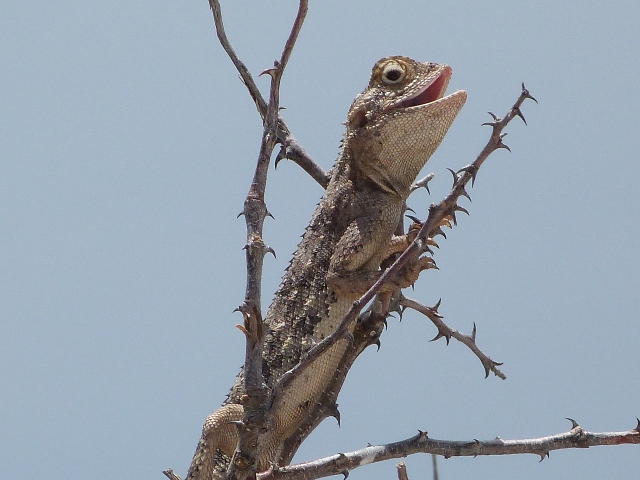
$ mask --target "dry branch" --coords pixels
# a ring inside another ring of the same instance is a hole
[[[398,476],[398,480],[409,480],[406,468],[406,464],[403,462],[399,462],[396,467],[397,469]]]
[[[476,343],[476,333],[477,331],[475,323],[471,335],[466,335],[456,330],[451,328],[443,321],[443,317],[439,314],[438,309],[440,305],[440,301],[433,307],[427,306],[417,301],[401,296],[399,300],[399,304],[403,309],[410,308],[419,312],[428,317],[437,328],[439,333],[430,341],[435,341],[441,338],[445,338],[448,345],[450,339],[454,338],[468,347],[480,360],[485,370],[485,379],[492,372],[505,381],[506,377],[497,367],[503,364],[494,361],[480,350]]]
[[[329,180],[328,175],[308,154],[292,134],[283,119],[278,114],[276,135],[278,140],[283,146],[276,160],[276,166],[280,159],[287,158],[293,161],[303,168],[306,172],[325,189]],[[256,106],[264,122],[267,116],[268,106],[248,69],[236,54],[227,37],[222,18],[221,6],[218,0],[209,0],[213,15],[217,35],[221,45],[233,63]],[[301,20],[300,24],[295,23],[292,32],[296,32],[295,38],[290,35],[280,60],[281,69],[283,70],[293,49],[295,42],[306,13],[306,6],[302,17],[299,10],[296,22]],[[300,4],[306,5],[307,1]]]
[[[247,282],[245,300],[239,308],[244,317],[244,323],[240,328],[246,335],[244,418],[238,429],[240,438],[238,448],[226,477],[236,479],[256,478],[257,460],[261,455],[261,434],[266,430],[265,419],[267,407],[289,381],[299,375],[338,340],[347,337],[353,344],[337,370],[334,380],[327,388],[315,411],[284,446],[281,461],[288,463],[302,441],[328,415],[340,420],[336,399],[352,363],[368,345],[378,343],[386,312],[374,308],[366,315],[360,315],[362,308],[374,298],[386,282],[391,281],[407,263],[414,261],[434,244],[433,237],[442,233],[441,226],[456,224],[456,212],[469,213],[457,203],[460,196],[469,197],[465,188],[469,181],[474,182],[479,168],[490,154],[500,148],[510,149],[503,143],[503,129],[516,115],[524,119],[520,107],[527,98],[535,100],[524,87],[519,98],[503,119],[493,115],[491,138],[473,163],[455,172],[452,190],[441,202],[430,206],[428,218],[421,225],[414,241],[353,306],[336,331],[309,351],[299,364],[280,378],[267,398],[262,375],[262,321],[260,301],[263,259],[267,252],[273,252],[262,240],[263,223],[268,213],[264,200],[269,163],[276,144],[282,145],[275,163],[284,158],[292,159],[324,187],[329,183],[328,174],[316,164],[292,135],[279,113],[279,94],[280,82],[307,13],[307,0],[300,0],[297,15],[279,61],[274,62],[274,67],[264,71],[271,79],[269,101],[265,101],[247,68],[236,55],[225,33],[219,0],[209,0],[219,41],[238,71],[263,120],[263,134],[254,177],[245,201],[243,212],[247,226],[246,258],[247,262]],[[380,446],[372,446],[353,452],[286,467],[275,467],[257,476],[263,480],[286,479],[313,479],[348,472],[358,466],[417,453],[431,453],[446,457],[534,453],[544,459],[551,450],[640,442],[640,419],[635,429],[626,432],[596,433],[587,432],[572,420],[572,429],[568,432],[547,437],[526,440],[454,441],[429,439],[426,431],[402,441]],[[501,378],[505,378],[498,368],[499,364],[480,351],[475,342],[475,324],[472,335],[465,335],[447,326],[435,307],[429,307],[396,293],[394,299],[399,306],[419,311],[431,319],[439,330],[435,338],[456,338],[470,348],[482,362],[487,376],[491,370]],[[428,186],[431,175],[417,182],[412,190]],[[349,334],[349,325],[359,317],[360,321],[353,334]],[[406,470],[399,464],[398,475],[401,480],[406,479]],[[164,475],[173,480],[179,479],[170,469]]]
[[[516,440],[504,440],[498,437],[487,441],[474,440],[468,441],[454,441],[430,439],[427,433],[421,431],[415,436],[405,440],[380,446],[371,446],[349,453],[342,453],[314,461],[273,469],[258,475],[258,480],[311,480],[339,474],[347,474],[352,470],[361,466],[418,453],[429,453],[443,456],[447,458],[458,456],[531,454],[540,455],[541,462],[553,450],[573,448],[588,448],[594,446],[630,444],[640,444],[640,419],[635,429],[621,432],[594,433],[586,431],[572,420],[572,427],[570,431],[550,436],[532,439]]]
[[[221,44],[234,64],[263,118],[263,133],[255,172],[243,209],[247,227],[246,259],[247,267],[247,280],[245,298],[239,309],[244,316],[244,325],[240,328],[246,335],[246,346],[244,376],[245,389],[244,414],[242,423],[238,428],[239,442],[228,472],[229,478],[245,479],[254,477],[257,469],[257,462],[261,455],[260,439],[266,430],[265,420],[266,406],[266,389],[262,373],[263,323],[260,304],[263,261],[266,253],[273,250],[265,244],[262,238],[264,219],[269,214],[264,201],[269,163],[274,149],[278,142],[286,143],[288,130],[279,117],[279,99],[280,83],[308,10],[308,0],[301,0],[295,20],[279,61],[274,62],[273,68],[263,71],[271,77],[269,100],[267,105],[246,66],[240,61],[227,38],[222,19],[221,8],[218,0],[210,0],[217,34]]]

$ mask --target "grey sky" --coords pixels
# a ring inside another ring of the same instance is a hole
[[[184,477],[206,416],[222,402],[245,355],[242,335],[234,327],[242,318],[232,312],[244,295],[244,221],[236,218],[249,185],[259,145],[260,119],[217,40],[207,2],[98,2],[76,1],[41,2],[5,0],[0,7],[0,412],[0,478],[159,478],[168,466]],[[344,118],[352,98],[364,88],[375,60],[394,53],[452,65],[454,75],[449,89],[467,89],[469,101],[424,172],[435,172],[431,198],[421,191],[409,203],[420,216],[451,187],[446,167],[459,168],[473,160],[489,136],[487,109],[502,115],[518,96],[522,80],[541,104],[524,104],[528,127],[514,120],[505,141],[514,152],[498,151],[480,171],[468,210],[435,254],[441,271],[427,272],[410,295],[431,305],[442,297],[441,312],[450,326],[469,333],[475,320],[480,348],[503,364],[508,380],[486,379],[479,361],[461,344],[428,343],[436,328],[415,313],[390,322],[379,352],[366,351],[354,366],[339,399],[343,427],[328,419],[299,451],[299,461],[406,438],[420,429],[442,439],[529,438],[567,431],[570,416],[592,431],[628,430],[640,414],[640,355],[638,345],[640,246],[638,176],[640,7],[637,1],[571,3],[552,1],[343,2],[326,0],[314,3],[282,84],[283,114],[297,139],[327,169],[338,152]],[[640,451],[636,445],[555,452],[541,464],[534,456],[439,460],[441,479],[628,479],[640,472]],[[276,220],[267,219],[264,238],[279,254],[265,261],[264,309],[322,192],[296,165],[284,161],[269,177],[267,203]],[[253,74],[268,68],[279,55],[295,12],[295,1],[223,2],[228,34]],[[349,479],[395,478],[394,461],[353,471]],[[414,455],[407,460],[410,479],[430,478],[430,457]]]

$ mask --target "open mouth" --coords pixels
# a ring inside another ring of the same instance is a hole
[[[452,74],[452,70],[449,66],[445,66],[435,80],[434,80],[419,93],[413,97],[403,101],[396,105],[395,108],[405,108],[428,104],[437,100],[443,97]]]

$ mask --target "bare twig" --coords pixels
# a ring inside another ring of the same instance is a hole
[[[438,329],[438,333],[431,341],[437,340],[444,337],[448,345],[450,338],[454,338],[468,347],[480,360],[485,370],[486,378],[492,372],[505,381],[506,377],[497,367],[503,364],[494,361],[480,350],[476,343],[476,327],[475,322],[471,335],[465,335],[456,330],[451,328],[443,321],[443,317],[439,314],[438,309],[440,305],[440,301],[433,307],[429,307],[417,301],[401,296],[399,301],[400,307],[413,309],[428,317]]]
[[[396,467],[397,469],[398,476],[398,480],[409,480],[406,468],[406,464],[403,462],[399,462]]]
[[[257,462],[262,453],[260,439],[266,430],[265,422],[266,404],[266,390],[262,373],[263,330],[260,301],[263,260],[267,252],[274,252],[264,242],[262,238],[264,220],[268,213],[264,199],[269,165],[272,153],[278,141],[285,142],[287,135],[280,141],[278,133],[288,132],[279,116],[279,93],[281,79],[296,42],[308,9],[308,0],[300,0],[297,15],[279,61],[274,62],[273,68],[263,71],[271,78],[269,101],[266,105],[247,67],[240,61],[227,39],[222,20],[221,8],[218,0],[210,0],[217,34],[221,44],[234,64],[262,116],[264,128],[255,172],[243,209],[247,227],[246,259],[247,265],[247,282],[244,302],[238,309],[244,314],[244,324],[241,328],[246,337],[246,347],[244,377],[245,397],[243,402],[244,408],[243,424],[239,431],[239,442],[228,472],[229,478],[245,479],[253,477],[257,469]],[[290,143],[296,141],[289,139]]]
[[[464,187],[470,182],[474,183],[478,171],[490,154],[497,150],[502,148],[510,151],[509,147],[502,142],[506,133],[502,133],[504,129],[513,118],[517,116],[525,120],[520,108],[526,98],[536,101],[522,83],[522,93],[503,119],[491,114],[493,121],[482,124],[492,126],[492,133],[489,140],[474,162],[455,172],[451,170],[454,180],[452,190],[441,202],[430,206],[428,218],[423,224],[414,242],[401,256],[391,268],[399,270],[408,261],[429,250],[429,243],[427,239],[442,233],[441,226],[446,225],[457,224],[456,212],[469,213],[456,203],[461,195],[470,198]]]
[[[255,103],[258,110],[263,118],[266,114],[267,108],[267,104],[264,100],[248,69],[239,58],[232,47],[226,35],[222,18],[222,13],[220,4],[218,0],[209,0],[210,7],[212,10],[217,35],[221,45],[224,49],[238,71],[242,81],[249,91],[250,94]]]
[[[540,438],[517,440],[504,440],[499,437],[486,441],[475,440],[467,441],[454,441],[430,439],[427,433],[420,431],[416,436],[402,441],[379,446],[370,446],[347,454],[342,453],[314,461],[270,470],[258,475],[258,480],[311,480],[328,476],[347,473],[357,467],[390,459],[399,458],[418,453],[429,453],[447,457],[459,456],[532,454],[539,455],[541,462],[553,450],[576,448],[588,448],[594,446],[629,444],[640,444],[640,419],[636,428],[628,431],[596,433],[586,431],[571,419],[572,429],[567,432]]]
[[[226,35],[222,18],[221,7],[218,0],[208,0],[213,13],[214,23],[219,41],[239,73],[242,81],[248,90],[264,122],[267,115],[268,106],[247,67],[239,58],[232,47]],[[327,174],[307,153],[291,133],[282,117],[278,116],[277,139],[283,146],[276,163],[282,158],[287,158],[295,162],[311,175],[325,189],[330,178]],[[290,35],[280,60],[283,69],[287,62],[295,43],[295,38]],[[304,14],[301,18],[300,11],[295,21],[304,20]],[[299,28],[294,25],[294,29],[299,33]]]
[[[180,477],[173,472],[173,469],[169,468],[170,469],[165,470],[162,472],[165,476],[171,480],[182,480],[181,477]]]

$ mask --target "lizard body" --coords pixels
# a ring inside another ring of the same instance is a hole
[[[263,375],[267,388],[271,390],[284,373],[292,369],[311,348],[333,332],[356,300],[381,276],[380,263],[390,255],[403,251],[408,245],[407,238],[393,236],[404,212],[404,203],[419,172],[440,143],[466,100],[466,93],[462,90],[443,98],[451,73],[450,67],[432,63],[418,63],[406,57],[387,57],[375,64],[368,88],[354,100],[347,117],[346,130],[340,155],[333,169],[329,184],[288,267],[265,319],[265,333],[263,353]],[[290,382],[275,397],[266,414],[268,429],[261,442],[258,471],[266,470],[270,463],[277,463],[284,443],[308,418],[330,383],[349,345],[348,339],[340,339]],[[242,420],[243,412],[241,401],[244,391],[244,376],[240,372],[224,406],[208,417],[188,474],[187,480],[222,479],[238,440],[237,426],[229,422]],[[411,285],[428,264],[419,260],[404,271],[402,277],[384,286],[388,292]]]

